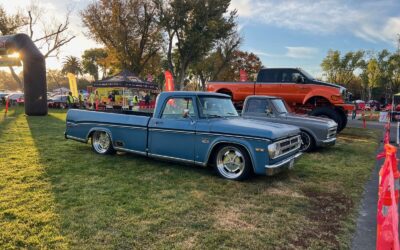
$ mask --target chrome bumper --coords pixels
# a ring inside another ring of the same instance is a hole
[[[328,139],[322,141],[321,146],[329,146],[334,145],[336,141],[336,137]]]
[[[285,169],[292,168],[294,165],[295,160],[301,156],[302,154],[302,152],[298,152],[298,153],[277,163],[270,165],[265,165],[265,167],[266,175],[270,176],[280,172]]]

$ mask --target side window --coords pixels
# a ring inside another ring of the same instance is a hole
[[[192,98],[187,98],[179,97],[175,98],[169,98],[164,108],[161,118],[168,119],[183,119],[188,118],[184,116],[186,108],[187,109],[189,110],[189,115],[193,117],[195,116],[195,113],[193,105]]]
[[[247,103],[246,112],[255,113],[266,113],[266,109],[269,108],[269,105],[267,100],[265,99],[261,99],[253,98],[255,99],[250,99]]]
[[[301,75],[300,73],[294,70],[289,69],[287,70],[283,70],[282,73],[282,82],[292,83],[296,83],[296,79]]]
[[[266,70],[261,70],[257,78],[257,82],[274,83],[281,82],[281,77],[280,70],[272,69],[264,69]]]

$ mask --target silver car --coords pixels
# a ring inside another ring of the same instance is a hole
[[[300,128],[302,141],[301,151],[310,151],[317,147],[333,146],[336,142],[337,124],[332,119],[304,115],[300,115],[289,112],[285,103],[281,98],[268,96],[248,96],[245,101],[242,112],[242,116],[245,118],[253,119],[285,124],[294,125]]]

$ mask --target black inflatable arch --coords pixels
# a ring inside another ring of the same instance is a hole
[[[47,94],[46,73],[45,58],[27,34],[17,34],[16,35],[0,36],[0,50],[5,51],[15,51],[19,52],[23,63],[24,92],[25,110],[25,115],[38,116],[47,115],[48,111],[47,104]]]

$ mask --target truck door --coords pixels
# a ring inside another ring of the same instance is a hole
[[[149,142],[148,144],[149,156],[176,160],[180,160],[184,162],[193,162],[194,160],[195,133],[197,116],[193,103],[193,97],[173,97],[168,99],[164,105],[164,109],[159,117],[155,117],[150,120],[149,127]],[[185,116],[186,109],[189,113]]]
[[[287,103],[291,106],[294,105],[299,102],[299,87],[302,85],[297,83],[297,79],[300,74],[296,69],[282,69],[281,74],[282,83],[281,84],[281,95],[280,97],[284,98]],[[301,99],[300,102],[302,101]]]
[[[281,90],[281,82],[282,80],[281,75],[281,70],[279,69],[264,69],[259,72],[259,73],[257,77],[257,80],[255,84],[255,95],[259,95],[280,96]]]

